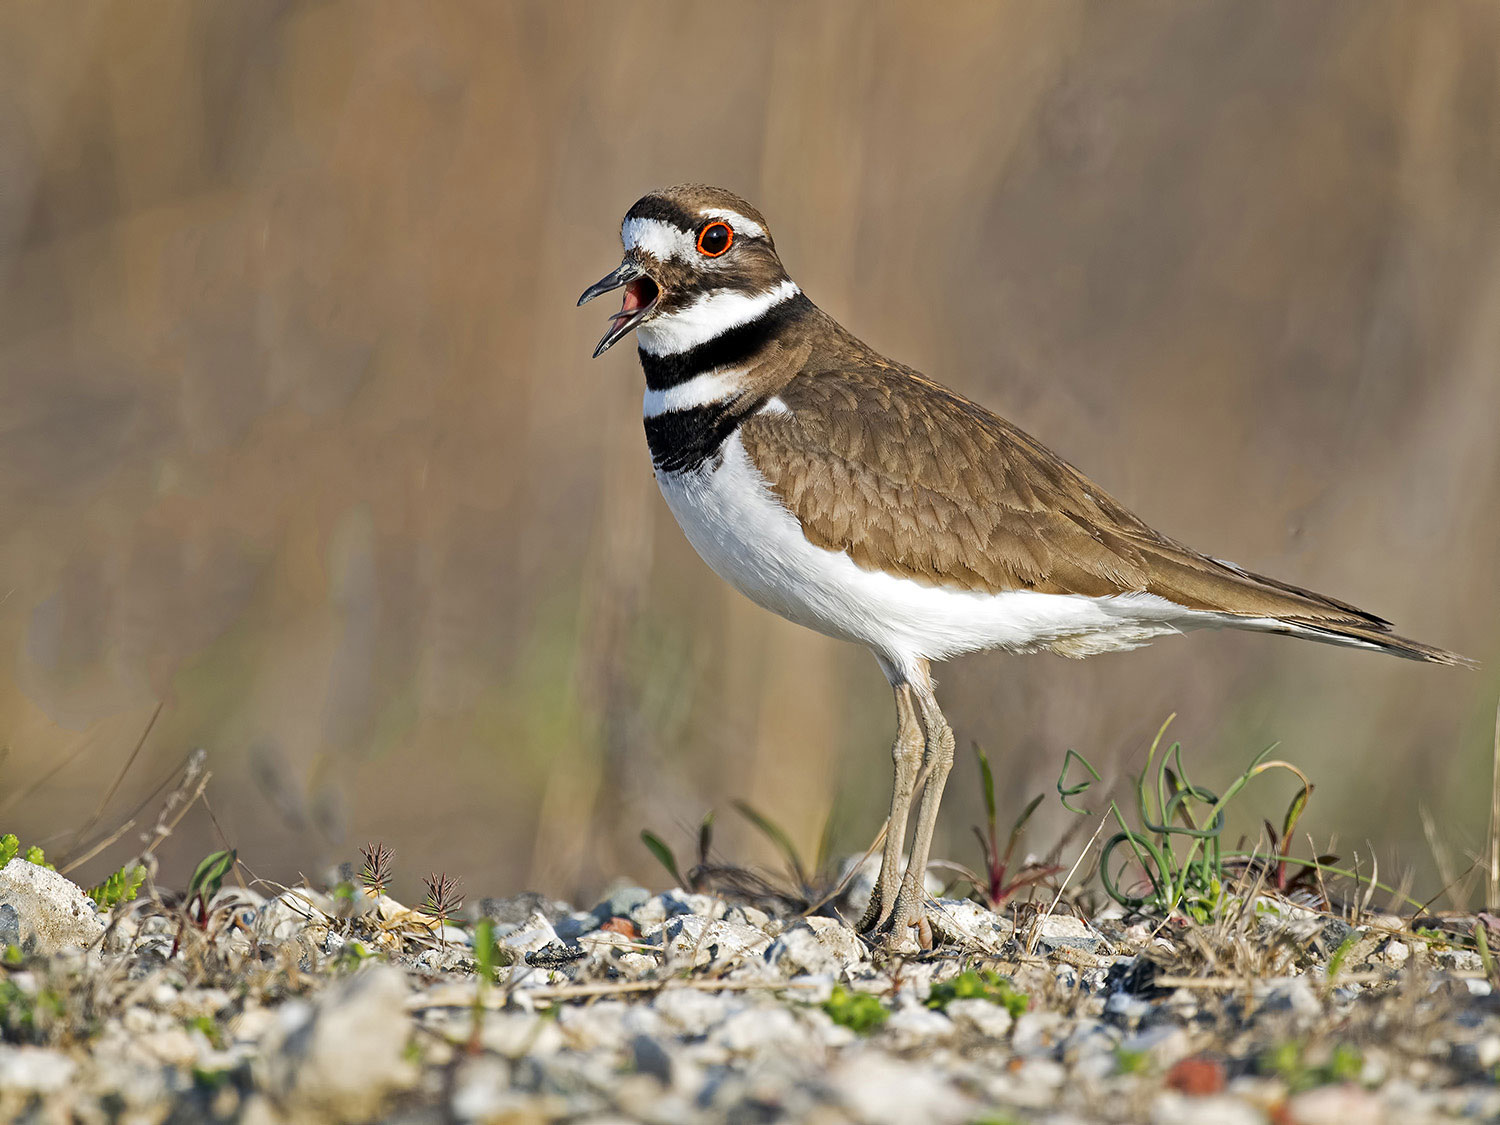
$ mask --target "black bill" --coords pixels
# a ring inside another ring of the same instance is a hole
[[[626,260],[614,271],[584,291],[578,302],[579,306],[603,294],[625,286],[626,291],[621,310],[611,317],[611,326],[600,341],[592,355],[596,358],[633,329],[653,311],[659,292],[655,283],[636,263]]]

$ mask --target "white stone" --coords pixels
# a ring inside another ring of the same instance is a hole
[[[970,900],[940,899],[930,913],[931,922],[942,933],[964,945],[991,953],[999,953],[1013,936],[1014,927],[1010,919],[995,913]]]
[[[980,1035],[992,1039],[1002,1039],[1009,1033],[1014,1021],[1008,1010],[1002,1006],[991,1001],[979,998],[953,1000],[946,1006],[946,1014],[960,1030]]]
[[[70,1083],[77,1068],[74,1060],[58,1051],[37,1047],[0,1044],[0,1091],[43,1094],[55,1093],[63,1089]]]
[[[917,1004],[911,1004],[902,1007],[892,1013],[884,1025],[883,1033],[890,1041],[891,1045],[899,1049],[914,1049],[942,1042],[952,1037],[956,1031],[954,1021],[944,1014]]]
[[[105,928],[93,904],[76,884],[54,871],[19,858],[13,858],[0,872],[0,903],[7,904],[16,912],[22,949],[29,953],[51,955],[64,949],[88,946],[101,938]]]
[[[374,1117],[388,1094],[411,1083],[416,1078],[404,1054],[411,1027],[404,1007],[408,991],[405,975],[389,965],[371,965],[330,986],[312,1004],[289,1002],[281,1007],[278,1020],[264,1040],[255,1068],[261,1087],[280,1101],[345,1118]]]
[[[771,1051],[790,1052],[806,1050],[810,1036],[798,1023],[795,1017],[788,1009],[781,1007],[745,1008],[726,1019],[710,1035],[710,1041],[731,1052],[742,1053]]]
[[[834,919],[811,917],[799,920],[778,937],[766,951],[765,959],[788,975],[829,973],[840,975],[866,958],[865,949],[853,930]]]
[[[1258,1109],[1231,1096],[1221,1095],[1202,1097],[1189,1097],[1175,1091],[1164,1091],[1152,1103],[1149,1119],[1152,1125],[1264,1125],[1266,1118]]]
[[[674,965],[680,962],[700,966],[712,963],[728,967],[749,955],[762,953],[772,940],[762,931],[747,924],[707,918],[698,914],[669,918],[663,928],[669,960]]]
[[[874,1125],[948,1125],[968,1121],[977,1116],[975,1104],[966,1094],[940,1077],[931,1066],[906,1061],[879,1051],[867,1050],[853,1055],[828,1076],[830,1086],[856,1120]]]

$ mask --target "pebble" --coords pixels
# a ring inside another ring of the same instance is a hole
[[[10,910],[0,922],[11,937],[2,944],[19,946],[28,954],[50,955],[66,949],[86,947],[97,941],[106,930],[94,905],[77,885],[55,871],[17,857],[10,860],[0,871],[0,903]]]
[[[853,930],[834,919],[811,917],[796,922],[771,943],[765,954],[765,960],[789,976],[801,974],[827,974],[840,975],[866,958],[865,948]]]
[[[1035,945],[1038,950],[1049,952],[1068,949],[1090,954],[1096,953],[1106,945],[1106,939],[1079,917],[1054,914],[1043,918],[1038,923],[1035,938]]]
[[[995,1040],[1003,1040],[1010,1031],[1014,1021],[1008,1010],[994,1002],[979,998],[967,998],[950,1002],[945,1010],[948,1018],[959,1030]]]
[[[0,1014],[11,1037],[24,1014],[46,1046],[0,1044],[0,1118],[20,1095],[42,1099],[38,1120],[67,1120],[70,1099],[108,1097],[123,1121],[210,1118],[273,1125],[344,1121],[461,1122],[792,1120],[834,1125],[1027,1119],[1051,1125],[1148,1120],[1159,1125],[1285,1125],[1499,1116],[1500,1012],[1443,972],[1470,972],[1470,950],[1431,950],[1391,928],[1362,939],[1363,959],[1386,965],[1397,945],[1429,972],[1390,974],[1375,989],[1350,978],[1328,995],[1317,959],[1343,930],[1325,921],[1319,937],[1302,942],[1308,975],[1267,979],[1246,990],[1154,989],[1154,957],[1174,971],[1190,953],[1117,912],[1086,921],[1066,914],[1028,921],[1016,936],[1008,919],[967,900],[940,899],[933,910],[935,932],[949,943],[930,953],[876,957],[838,917],[771,916],[757,907],[679,890],[656,894],[622,883],[586,913],[537,894],[485,901],[468,916],[490,915],[512,960],[492,986],[475,981],[469,929],[448,927],[445,945],[400,940],[408,909],[382,897],[362,920],[315,891],[257,900],[251,927],[262,944],[226,935],[218,966],[169,957],[176,920],[141,908],[123,912],[108,952],[67,952],[0,970]],[[1364,1056],[1358,1084],[1289,1092],[1283,1080],[1257,1072],[1257,1057],[1292,1038],[1305,1040],[1308,1067],[1325,1061],[1334,1041],[1357,1043]],[[1021,1017],[977,996],[927,1008],[933,983],[992,966],[1031,998]],[[51,1016],[55,990],[89,979],[103,1022],[85,1039]],[[1290,909],[1266,925],[1282,939],[1310,921]],[[370,965],[348,956],[351,941],[385,953]],[[24,927],[24,912],[0,908],[0,930]],[[1400,1019],[1377,1023],[1386,995],[1398,997]],[[877,998],[874,1022],[861,1023],[860,993]],[[1033,940],[1034,957],[1024,958],[1016,938]]]

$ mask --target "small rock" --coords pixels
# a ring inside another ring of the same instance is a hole
[[[1260,1111],[1245,1103],[1227,1095],[1195,1097],[1171,1090],[1162,1093],[1152,1102],[1149,1119],[1152,1125],[1264,1125],[1266,1118]]]
[[[1376,958],[1388,964],[1400,966],[1404,964],[1411,956],[1411,947],[1404,942],[1394,939],[1389,939],[1376,951]]]
[[[1382,1122],[1385,1118],[1380,1100],[1360,1087],[1351,1085],[1330,1085],[1303,1092],[1292,1097],[1286,1104],[1284,1119],[1289,1125],[1360,1125]]]
[[[974,1103],[958,1089],[941,1078],[930,1065],[905,1061],[879,1051],[867,1050],[852,1056],[828,1076],[829,1085],[856,1120],[874,1125],[912,1125],[916,1122],[932,1125],[958,1124],[976,1117]]]
[[[329,987],[311,1004],[291,1000],[282,1006],[277,1023],[262,1044],[262,1056],[256,1063],[262,1086],[279,1101],[298,1104],[336,1120],[374,1118],[389,1093],[412,1082],[411,1068],[403,1057],[411,1027],[404,1008],[408,990],[405,977],[398,969],[383,965],[372,965]]]
[[[550,946],[561,946],[562,942],[545,913],[540,910],[527,917],[517,929],[499,939],[500,943],[511,951],[524,954],[538,952]]]
[[[1068,915],[1051,915],[1040,920],[1037,925],[1036,944],[1038,949],[1054,953],[1064,948],[1090,954],[1097,953],[1105,944],[1105,938],[1080,918]]]
[[[19,947],[22,943],[19,916],[14,907],[7,903],[0,903],[0,950],[13,946]]]
[[[678,888],[652,897],[633,909],[629,914],[643,936],[659,930],[668,918],[684,915],[694,914],[712,918],[722,917],[726,908],[722,901],[711,896],[689,893]]]
[[[1017,1055],[1026,1056],[1050,1053],[1056,1048],[1065,1033],[1066,1017],[1055,1011],[1028,1011],[1020,1016],[1015,1022],[1011,1037],[1012,1048]]]
[[[721,997],[694,989],[677,988],[664,990],[652,1003],[653,1009],[663,1018],[689,1036],[702,1035],[743,1007],[738,1001],[727,1001]]]
[[[1010,919],[995,913],[970,900],[940,899],[929,913],[933,926],[942,934],[958,944],[992,953],[999,953],[1013,936],[1014,926]]]
[[[1270,1012],[1283,1011],[1289,1012],[1299,1022],[1309,1021],[1322,1016],[1322,1005],[1308,981],[1300,976],[1276,984],[1266,993],[1263,1002],[1263,1009]]]
[[[647,1035],[636,1035],[630,1041],[628,1046],[629,1056],[637,1073],[648,1075],[655,1078],[664,1086],[670,1087],[672,1083],[672,1062],[670,1056],[657,1040]]]
[[[487,897],[480,900],[479,908],[481,914],[499,925],[511,925],[519,927],[527,925],[534,915],[540,914],[549,925],[571,914],[571,907],[566,903],[550,899],[536,892],[527,892],[506,898]]]
[[[945,1014],[913,1003],[899,1009],[892,1014],[884,1025],[884,1033],[895,1047],[901,1049],[926,1048],[946,1040],[956,1032],[955,1022]]]
[[[1159,1024],[1127,1038],[1121,1044],[1121,1051],[1150,1057],[1157,1066],[1168,1067],[1185,1057],[1191,1050],[1191,1041],[1187,1032],[1182,1028],[1172,1024]]]
[[[710,1034],[710,1041],[731,1052],[746,1053],[770,1051],[779,1052],[796,1052],[806,1049],[810,1036],[799,1026],[795,1017],[788,1009],[780,1007],[743,1008],[727,1019]]]
[[[16,1046],[0,1043],[0,1091],[37,1094],[56,1093],[69,1085],[78,1065],[64,1053],[44,1048],[27,1046]]]
[[[835,919],[819,917],[808,917],[800,920],[779,936],[766,951],[765,960],[789,975],[830,973],[840,975],[865,958],[865,950],[855,932]]]
[[[992,1001],[978,998],[953,1000],[946,1006],[946,1014],[958,1030],[994,1039],[1002,1039],[1009,1033],[1014,1021],[1008,1010]]]
[[[1223,1064],[1217,1060],[1201,1055],[1197,1055],[1181,1059],[1170,1067],[1165,1077],[1166,1086],[1190,1096],[1202,1097],[1222,1092],[1226,1083],[1226,1073]]]
[[[728,966],[751,954],[759,954],[771,941],[761,930],[741,923],[707,918],[700,915],[684,915],[671,918],[665,924],[663,931],[666,937],[668,955],[674,962],[691,960],[695,967],[712,963]]]
[[[10,907],[15,915],[14,931],[20,939],[6,944],[18,944],[28,953],[51,955],[64,949],[86,947],[99,939],[105,929],[93,904],[76,884],[54,871],[14,857],[0,872],[0,902]]]
[[[633,911],[645,904],[653,896],[647,889],[634,885],[626,884],[611,888],[603,900],[594,907],[593,914],[603,922],[611,918],[622,917],[629,917]]]

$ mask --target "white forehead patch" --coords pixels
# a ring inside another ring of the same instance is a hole
[[[640,249],[660,260],[675,258],[686,261],[691,259],[696,250],[693,236],[672,224],[657,219],[645,218],[630,218],[623,221],[621,237],[625,250]]]
[[[760,224],[732,210],[717,208],[709,208],[699,211],[701,217],[723,220],[728,223],[735,233],[749,237],[765,237],[765,230]]]

